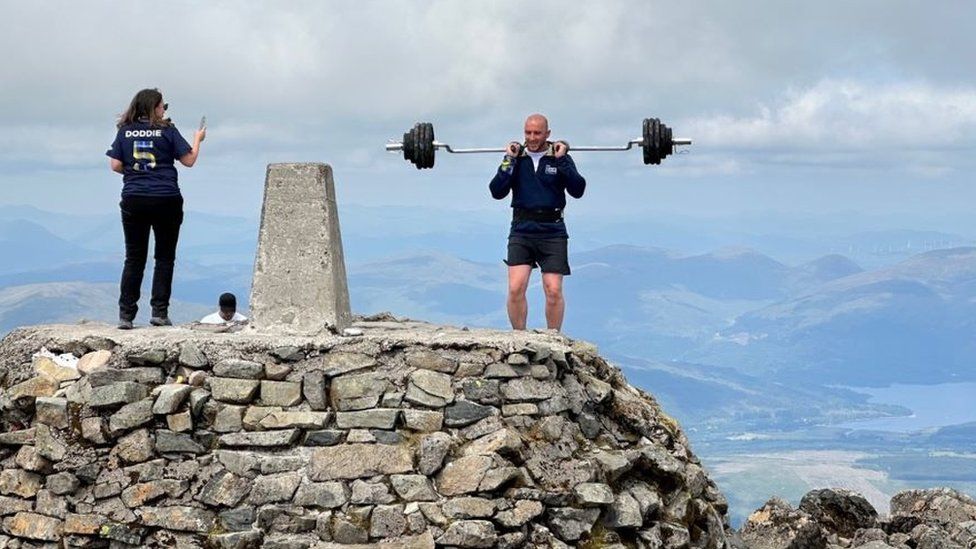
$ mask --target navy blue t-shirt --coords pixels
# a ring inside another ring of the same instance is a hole
[[[176,160],[192,151],[192,147],[181,135],[175,126],[152,126],[146,122],[136,122],[119,128],[117,135],[106,155],[123,163],[123,181],[122,196],[179,196],[178,174],[174,164]]]

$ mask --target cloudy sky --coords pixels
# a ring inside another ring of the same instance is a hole
[[[537,110],[550,116],[553,136],[578,144],[620,144],[639,136],[642,118],[656,116],[696,143],[687,153],[670,157],[659,167],[644,167],[639,152],[575,155],[590,184],[587,197],[573,208],[603,215],[665,211],[715,215],[770,211],[803,214],[844,211],[871,214],[967,216],[976,202],[973,180],[976,113],[976,11],[969,1],[764,2],[536,1],[415,1],[377,2],[3,2],[0,37],[0,205],[28,204],[52,210],[109,212],[116,208],[120,179],[108,170],[104,152],[114,137],[114,119],[140,87],[160,87],[178,126],[188,138],[203,114],[209,118],[209,134],[198,166],[180,175],[189,210],[258,215],[266,163],[284,161],[323,161],[334,166],[341,203],[364,205],[418,205],[465,209],[496,208],[485,187],[499,159],[494,155],[462,156],[439,153],[435,170],[420,172],[382,146],[420,120],[434,122],[438,139],[459,146],[499,146],[520,135],[524,115]]]

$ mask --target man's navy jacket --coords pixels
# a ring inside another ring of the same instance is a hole
[[[511,190],[512,198],[511,207],[529,210],[563,210],[566,205],[565,192],[577,199],[582,197],[585,191],[586,181],[578,172],[571,157],[567,154],[559,158],[550,153],[539,158],[538,168],[534,169],[533,159],[524,153],[513,159],[507,155],[488,186],[494,199],[504,199]],[[539,238],[568,238],[563,219],[556,222],[545,222],[513,219],[510,236],[519,236]]]

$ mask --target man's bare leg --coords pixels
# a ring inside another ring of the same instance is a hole
[[[546,300],[546,306],[545,311],[547,323],[547,328],[559,331],[563,321],[565,306],[562,289],[563,281],[563,275],[558,273],[543,273],[542,277]]]
[[[507,309],[511,325],[514,330],[525,330],[527,317],[528,307],[526,297],[526,291],[531,273],[532,267],[529,265],[516,265],[508,267],[508,286]]]

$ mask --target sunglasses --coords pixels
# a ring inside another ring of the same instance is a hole
[[[163,103],[163,107],[164,111],[168,110],[168,103]]]

